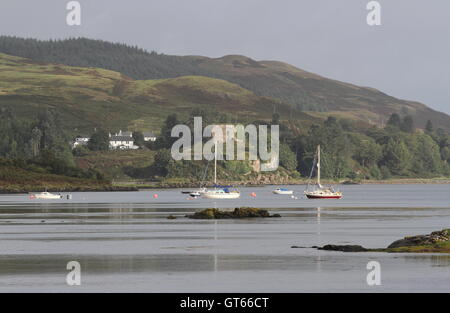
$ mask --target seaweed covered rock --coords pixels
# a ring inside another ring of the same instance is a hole
[[[369,251],[369,250],[359,245],[326,245],[317,249],[320,250],[335,251],[348,252],[365,252]]]
[[[244,208],[235,208],[234,211],[222,211],[218,209],[207,209],[188,216],[189,218],[194,219],[228,219],[251,218],[263,218],[280,217],[279,213],[271,215],[268,211],[263,209],[243,207]]]
[[[398,248],[405,247],[424,246],[433,245],[450,241],[450,230],[446,229],[448,230],[438,231],[434,232],[428,235],[409,236],[394,242],[388,246],[388,249]]]
[[[323,247],[311,247],[321,250],[349,252],[378,252],[401,253],[450,253],[450,229],[445,229],[447,230],[437,231],[427,235],[422,235],[406,237],[392,243],[388,248],[368,249],[358,245],[326,245]]]

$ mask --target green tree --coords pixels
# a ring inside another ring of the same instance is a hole
[[[271,125],[279,125],[280,123],[280,115],[278,113],[274,113],[273,112],[272,117]]]
[[[88,148],[93,151],[105,151],[109,150],[109,135],[106,131],[102,130],[99,130],[93,134],[90,139],[88,143]]]
[[[401,120],[400,116],[396,113],[393,113],[388,120],[387,125],[388,126],[395,128],[400,129],[402,123]]]
[[[434,131],[434,126],[431,120],[428,120],[426,124],[425,130],[428,134],[432,134]]]
[[[441,158],[445,161],[449,163],[450,163],[450,149],[449,147],[445,147],[441,149]]]
[[[386,165],[391,173],[397,175],[407,175],[409,170],[411,166],[411,162],[412,156],[410,152],[405,144],[402,140],[398,139],[391,138],[388,143],[384,146],[383,153],[383,158],[382,162]]]
[[[414,173],[424,176],[429,176],[433,174],[437,174],[442,171],[443,163],[441,157],[440,149],[436,142],[428,135],[424,134],[418,134],[411,137],[409,141],[408,140],[408,145],[413,152],[412,169]]]
[[[170,114],[166,119],[162,127],[161,131],[160,146],[164,148],[170,149],[175,141],[178,139],[171,136],[172,128],[181,123],[179,122],[176,114]]]
[[[143,147],[144,147],[146,142],[145,141],[144,136],[142,132],[136,131],[137,132],[133,132],[133,137],[135,145],[136,145],[142,148]]]
[[[383,155],[382,147],[376,143],[372,138],[368,138],[366,139],[360,139],[357,143],[357,148],[355,149],[354,158],[361,165],[364,167],[368,167],[376,165],[381,159]]]
[[[409,115],[408,115],[404,117],[401,124],[401,130],[408,133],[414,133],[415,131],[415,127],[413,117]]]
[[[167,149],[161,149],[156,153],[154,158],[154,162],[152,166],[155,175],[163,176],[163,177],[167,176],[168,172],[168,169],[169,165],[172,160],[171,154],[169,150]]]
[[[289,171],[293,171],[296,170],[297,166],[297,158],[296,154],[292,151],[288,145],[283,143],[280,143],[279,150],[279,157],[280,165]]]

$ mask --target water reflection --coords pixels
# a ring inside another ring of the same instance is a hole
[[[139,281],[142,287],[155,291],[173,289],[177,291],[273,291],[312,291],[314,287],[324,291],[347,289],[358,290],[365,287],[366,263],[371,259],[381,260],[383,268],[394,281],[384,287],[396,290],[421,288],[428,283],[437,291],[449,290],[450,273],[446,269],[450,264],[450,255],[349,254],[321,251],[314,249],[290,249],[294,245],[308,247],[329,244],[360,244],[367,247],[384,247],[394,241],[407,235],[422,234],[449,227],[450,210],[441,208],[398,208],[403,200],[396,202],[392,199],[374,201],[374,207],[353,207],[357,204],[364,204],[364,189],[353,189],[353,196],[359,199],[349,206],[344,202],[327,202],[326,206],[321,203],[287,198],[274,198],[270,188],[265,195],[264,188],[258,190],[258,198],[251,200],[252,206],[271,207],[270,211],[282,214],[282,218],[208,221],[190,220],[183,216],[203,207],[236,207],[234,202],[176,200],[180,195],[178,191],[159,191],[160,199],[173,197],[172,201],[155,201],[145,193],[100,193],[83,195],[85,203],[70,202],[52,203],[4,203],[0,198],[0,237],[1,241],[0,268],[0,289],[13,283],[19,288],[41,286],[29,277],[37,277],[50,289],[65,280],[67,261],[78,260],[86,272],[87,281],[94,280],[100,291],[111,286],[108,281],[119,281],[112,291],[121,291],[126,283],[133,289]],[[446,190],[439,201],[448,201],[449,194]],[[174,221],[165,218],[172,214],[178,216]],[[394,187],[399,196],[404,187]],[[50,275],[56,275],[55,281],[50,279]],[[200,284],[198,290],[193,282]]]

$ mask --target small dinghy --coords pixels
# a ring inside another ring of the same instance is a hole
[[[192,190],[188,190],[182,191],[182,194],[188,194],[192,196],[199,196],[207,191],[207,189],[205,188],[197,188],[199,189]]]
[[[45,199],[49,200],[62,199],[63,197],[62,195],[58,194],[54,194],[47,192],[43,192],[36,194],[32,194],[30,197],[30,199]]]
[[[285,188],[278,188],[274,190],[273,189],[273,193],[279,195],[293,195],[293,191]]]

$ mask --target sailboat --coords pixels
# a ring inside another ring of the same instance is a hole
[[[335,191],[332,186],[326,187],[321,185],[320,178],[321,178],[320,173],[321,155],[320,144],[317,148],[317,153],[314,159],[313,166],[311,172],[310,178],[311,180],[315,165],[317,168],[317,183],[314,188],[310,189],[310,185],[308,182],[308,188],[304,193],[308,199],[341,199],[344,195],[339,191]]]
[[[217,183],[217,141],[215,147],[214,168],[214,189],[205,191],[206,192],[201,193],[201,194],[203,198],[212,199],[235,199],[240,198],[240,192],[237,190],[231,190],[229,189],[233,186],[218,186]]]
[[[202,187],[205,180],[209,164],[210,163],[208,163],[203,174],[202,180],[200,184],[199,188],[192,190],[182,190],[181,193],[184,194],[188,194],[192,197],[196,198],[201,196],[201,195],[207,191],[207,189],[206,187]]]

